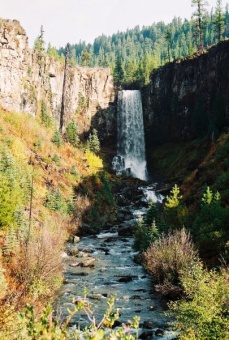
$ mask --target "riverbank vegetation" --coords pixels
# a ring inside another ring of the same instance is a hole
[[[62,283],[63,261],[62,257],[67,239],[78,232],[82,225],[82,221],[86,213],[94,218],[93,212],[96,211],[96,222],[91,224],[91,232],[98,232],[106,222],[106,217],[111,213],[115,219],[115,202],[111,192],[108,174],[103,171],[103,161],[99,155],[99,144],[94,130],[88,142],[81,143],[71,131],[76,128],[71,125],[62,137],[51,122],[47,125],[43,112],[35,118],[29,115],[12,113],[1,109],[0,116],[1,133],[0,138],[0,191],[1,195],[0,210],[0,244],[1,248],[0,261],[0,338],[9,339],[15,338],[17,327],[21,327],[27,316],[21,324],[16,322],[25,306],[29,304],[33,306],[35,319],[39,315],[44,305],[51,301]],[[102,206],[103,214],[99,215],[97,211],[99,201]],[[60,138],[57,144],[57,134]],[[104,195],[98,196],[100,192]]]
[[[151,203],[145,217],[139,221],[135,235],[135,249],[140,250],[141,260],[145,267],[155,277],[157,290],[176,302],[171,302],[170,307],[173,315],[177,320],[175,325],[181,332],[179,338],[184,339],[227,339],[229,335],[229,311],[228,307],[229,299],[228,285],[229,281],[229,273],[228,269],[229,255],[228,241],[229,237],[228,223],[229,219],[228,192],[228,155],[229,135],[226,131],[221,134],[217,140],[212,142],[205,140],[205,147],[198,150],[198,140],[186,143],[180,143],[180,150],[176,144],[173,153],[171,153],[172,145],[168,151],[164,145],[160,146],[161,153],[157,150],[154,154],[156,160],[158,154],[162,161],[157,163],[158,168],[169,182],[178,181],[179,185],[175,184],[162,205]],[[183,157],[188,150],[188,157]]]

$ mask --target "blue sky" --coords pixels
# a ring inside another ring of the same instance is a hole
[[[190,19],[193,9],[191,6],[191,0],[1,0],[1,17],[5,19],[17,19],[25,29],[29,38],[29,43],[31,47],[35,39],[39,34],[40,26],[43,25],[45,33],[44,37],[46,42],[49,42],[56,47],[65,46],[67,42],[76,43],[81,39],[87,42],[91,42],[98,36],[102,34],[109,35],[118,31],[123,31],[128,28],[132,28],[138,25],[141,27],[146,26],[159,21],[170,22],[174,16]],[[208,0],[209,6],[209,10],[216,5],[216,0]],[[228,0],[223,0],[224,6]]]

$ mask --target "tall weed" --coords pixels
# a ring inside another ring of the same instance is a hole
[[[198,263],[198,259],[197,252],[194,248],[190,234],[184,229],[172,231],[167,234],[169,235],[162,234],[159,238],[152,242],[148,249],[143,253],[143,257],[144,265],[146,268],[154,277],[159,284],[157,288],[160,292],[166,295],[174,291],[181,292],[182,290],[180,278],[180,272],[187,268],[192,267],[196,263]]]

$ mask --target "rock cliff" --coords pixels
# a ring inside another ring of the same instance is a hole
[[[146,146],[161,144],[165,142],[188,140],[199,136],[208,133],[213,137],[217,135],[229,121],[229,41],[224,41],[211,48],[204,54],[169,63],[151,73],[150,86],[143,90],[143,104],[145,117],[146,141]]]
[[[113,106],[114,94],[113,80],[109,68],[86,68],[68,65],[66,69],[66,80],[64,89],[63,90],[64,70],[64,63],[54,59],[42,53],[29,48],[26,33],[17,20],[0,20],[0,105],[9,111],[24,112],[35,116],[40,114],[41,102],[46,104],[48,113],[55,120],[57,128],[60,126],[61,108],[64,108],[63,117],[63,132],[69,121],[73,119],[77,121],[79,134],[83,135],[88,133],[92,126],[99,130],[100,139],[105,139],[114,135],[114,110]]]

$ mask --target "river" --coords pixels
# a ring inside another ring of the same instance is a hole
[[[107,307],[107,300],[110,295],[115,295],[115,308],[118,308],[120,314],[119,321],[126,323],[136,315],[140,317],[140,326],[141,330],[140,334],[147,334],[147,339],[175,339],[175,333],[170,330],[170,320],[164,313],[167,308],[165,299],[155,291],[153,279],[144,269],[141,265],[135,263],[134,258],[136,254],[133,250],[133,237],[127,236],[120,236],[117,231],[119,227],[115,226],[108,230],[96,236],[84,237],[76,244],[68,244],[66,251],[65,266],[65,283],[62,287],[58,301],[58,310],[64,319],[68,315],[67,308],[74,308],[73,298],[76,300],[83,296],[85,287],[87,291],[87,298],[93,306],[95,319],[99,322],[102,318]],[[138,201],[138,206],[124,207],[120,207],[120,214],[123,218],[122,229],[131,225],[136,224],[136,216],[145,213],[146,208],[140,207]],[[71,321],[71,326],[83,327],[88,324],[88,318],[84,312],[80,312],[75,315]],[[144,200],[148,198],[161,201],[161,197],[156,196],[152,189],[144,188],[140,188],[145,198],[141,201],[144,205]],[[125,216],[124,211],[129,211],[128,218]]]

